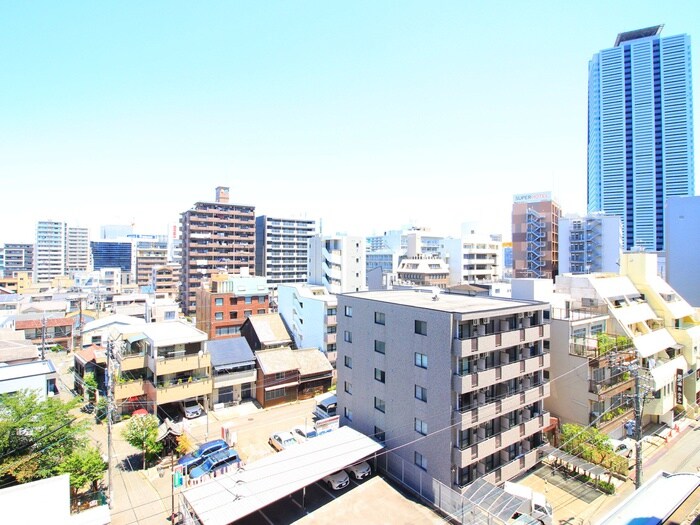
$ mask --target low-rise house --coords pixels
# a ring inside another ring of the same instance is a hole
[[[239,337],[210,341],[206,343],[207,350],[211,357],[212,377],[213,381],[212,408],[216,409],[238,404],[242,401],[251,400],[255,395],[255,385],[257,374],[255,357],[248,344],[244,338]]]
[[[306,348],[302,349],[292,350],[299,367],[299,380],[298,397],[301,399],[307,399],[313,397],[326,391],[331,387],[333,375],[333,368],[327,357],[316,348]]]
[[[269,407],[298,400],[298,389],[300,382],[300,375],[299,364],[292,350],[288,347],[279,347],[256,351],[255,355],[258,365],[258,372],[256,386],[256,398],[263,407]]]
[[[134,326],[142,326],[146,323],[143,319],[121,314],[114,314],[96,319],[85,324],[82,329],[81,335],[83,348],[94,344],[99,345],[106,344],[113,329],[117,327]]]
[[[73,335],[74,322],[73,318],[59,317],[51,318],[17,320],[15,323],[15,330],[24,332],[25,339],[32,341],[35,345],[41,345],[43,339],[45,346],[54,346],[58,345],[65,349],[71,350],[74,346]]]
[[[268,349],[284,347],[292,347],[293,341],[287,329],[281,316],[277,313],[268,313],[270,314],[250,315],[241,328],[241,333],[246,339],[252,350],[255,352],[262,349]]]
[[[87,397],[88,393],[86,387],[84,379],[86,374],[92,373],[97,383],[97,387],[98,391],[104,392],[105,388],[105,372],[107,368],[107,358],[105,348],[97,345],[91,345],[91,346],[74,352],[74,389],[80,396]],[[89,394],[94,395],[91,391]]]
[[[42,361],[36,361],[0,366],[0,394],[14,393],[23,390],[31,390],[36,392],[40,400],[43,400],[50,396],[59,394],[56,382],[58,376],[54,365],[51,360],[44,360]]]

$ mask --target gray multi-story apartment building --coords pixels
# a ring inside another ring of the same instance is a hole
[[[537,447],[543,444],[543,431],[549,424],[549,414],[544,410],[543,401],[549,394],[549,304],[541,302],[402,290],[351,293],[338,296],[337,393],[340,422],[381,441],[392,451],[386,463],[389,470],[397,470],[409,486],[425,488],[427,480],[434,479],[456,490],[461,490],[479,477],[495,484],[511,479],[537,463]]]
[[[308,267],[309,240],[315,233],[315,221],[307,219],[276,218],[264,215],[256,217],[256,240],[255,271],[256,275],[266,277],[269,285],[274,288],[283,283],[303,283],[307,282],[309,272]]]
[[[19,272],[27,272],[31,274],[33,270],[34,245],[27,243],[6,243],[0,251],[4,265],[4,277],[13,277]]]
[[[190,209],[181,214],[180,224],[182,241],[181,306],[185,315],[193,315],[196,310],[196,292],[203,280],[220,273],[237,274],[244,268],[252,274],[255,269],[255,207],[229,203],[229,187],[216,187],[216,202],[198,202]]]

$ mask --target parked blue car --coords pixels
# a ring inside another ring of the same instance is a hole
[[[185,472],[188,472],[195,467],[200,465],[209,457],[217,452],[230,448],[224,439],[218,439],[201,444],[195,452],[188,454],[179,459],[178,464],[184,467]]]
[[[196,479],[204,475],[225,467],[231,465],[240,463],[240,459],[235,449],[227,449],[215,453],[208,458],[201,465],[194,468],[190,471],[190,479]]]

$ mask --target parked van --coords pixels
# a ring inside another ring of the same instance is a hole
[[[324,419],[336,416],[337,408],[337,396],[333,393],[328,393],[316,397],[316,406],[313,414],[319,419]]]

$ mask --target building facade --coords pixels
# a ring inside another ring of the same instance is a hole
[[[15,277],[18,272],[22,272],[33,273],[34,244],[21,243],[6,243],[1,250],[3,262],[3,277]]]
[[[154,238],[139,238],[134,240],[135,248],[135,263],[136,283],[139,288],[144,287],[155,289],[155,284],[153,278],[153,268],[167,265],[168,255],[168,248],[166,239],[152,236]]]
[[[131,273],[133,265],[133,243],[130,241],[101,241],[91,241],[90,245],[92,260],[92,266],[94,270],[101,270],[107,268],[119,268],[122,273]]]
[[[622,240],[621,219],[616,216],[601,214],[592,214],[584,217],[574,216],[559,218],[559,272],[579,274],[584,273],[609,272],[615,273],[619,271],[620,258],[622,250]]]
[[[66,239],[66,272],[70,275],[77,271],[87,271],[90,266],[90,251],[89,232],[88,228],[67,226]]]
[[[181,304],[183,311],[186,315],[194,315],[196,308],[196,292],[203,280],[222,272],[233,274],[241,273],[241,269],[247,269],[251,275],[255,269],[255,207],[229,203],[229,187],[217,187],[215,202],[196,202],[193,208],[182,213],[180,221],[182,243]]]
[[[338,327],[337,398],[341,423],[383,442],[392,452],[391,464],[398,468],[409,485],[416,486],[425,475],[459,491],[479,477],[494,483],[506,482],[537,463],[537,448],[544,443],[542,432],[549,424],[549,414],[544,410],[543,401],[550,394],[546,371],[549,367],[547,305],[543,303],[441,293],[437,295],[409,290],[342,294],[338,298]]]
[[[269,285],[274,288],[283,283],[305,283],[308,278],[308,246],[309,240],[315,233],[315,220],[299,219],[275,218],[267,216],[257,216],[256,221],[256,256],[255,261],[256,275],[266,277]]]
[[[49,282],[54,278],[66,275],[66,223],[55,221],[38,221],[36,228],[36,239],[34,255],[34,272],[33,281],[36,283],[42,283]]]
[[[553,201],[550,192],[535,193],[515,195],[512,211],[513,272],[515,278],[554,278],[558,272],[559,233],[558,228],[558,223],[561,216],[561,209],[557,203]]]
[[[344,236],[324,237],[320,235],[314,235],[309,242],[309,284],[324,286],[330,293],[334,294],[365,290],[366,284],[365,239],[357,236]]]
[[[213,276],[211,283],[207,283],[196,290],[196,319],[197,327],[208,335],[209,340],[237,337],[241,336],[241,328],[247,318],[253,315],[269,313],[270,303],[270,294],[268,285],[265,277],[221,274]]]
[[[700,307],[700,282],[689,268],[700,268],[700,225],[700,197],[694,196],[687,197],[670,197],[666,204],[666,277],[669,284],[675,289],[694,307]]]
[[[450,285],[467,284],[476,284],[488,282],[496,282],[502,278],[503,259],[502,242],[493,239],[491,235],[482,235],[474,233],[469,233],[458,239],[454,238],[447,238],[443,240],[443,247],[449,267],[450,274],[449,281]]]
[[[449,284],[450,271],[448,265],[440,258],[425,256],[414,256],[416,257],[405,258],[400,262],[396,272],[398,283],[408,283],[419,286],[426,286],[440,288],[446,288]]]
[[[152,267],[152,275],[151,279],[152,285],[156,294],[167,293],[172,299],[179,300],[180,296],[180,278],[181,268],[180,264],[173,263]]]
[[[665,200],[672,196],[694,195],[693,119],[690,39],[688,35],[660,37],[663,25],[618,34],[614,47],[595,53],[589,64],[588,103],[588,211],[617,215],[622,219],[625,250],[638,246],[650,251],[664,251]]]

